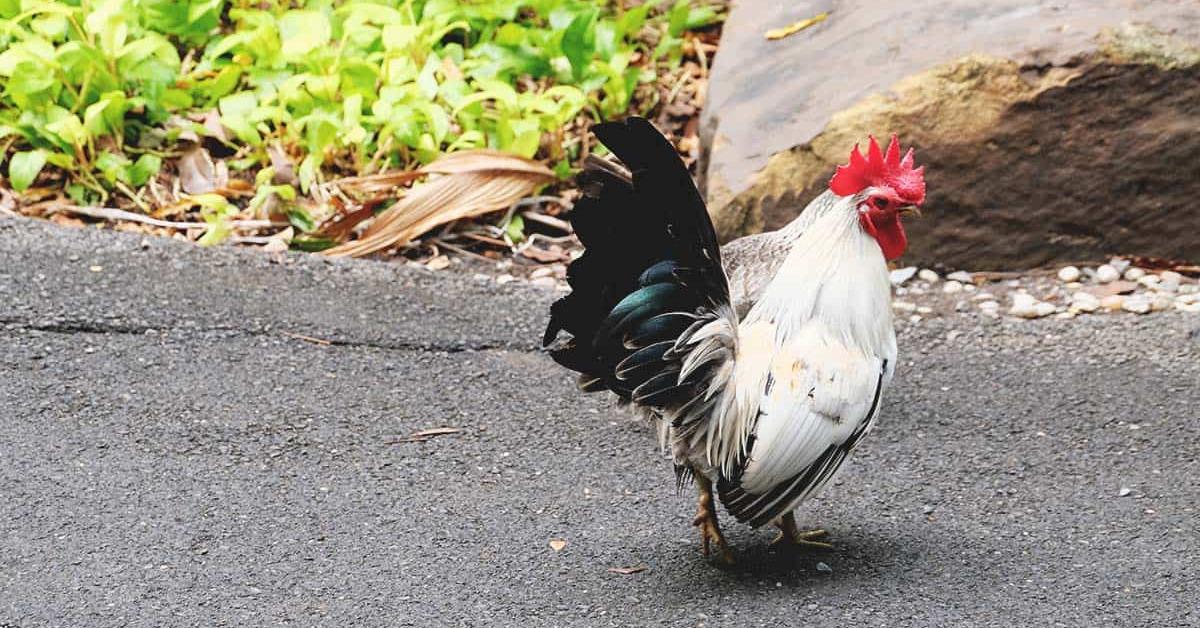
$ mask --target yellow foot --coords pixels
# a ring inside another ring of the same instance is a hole
[[[796,531],[790,535],[781,530],[776,538],[772,541],[772,545],[777,545],[782,543],[786,543],[791,545],[811,547],[828,550],[833,549],[833,545],[829,543],[813,540],[828,536],[827,532],[821,529],[805,531]]]
[[[794,513],[789,512],[774,523],[780,530],[779,536],[772,541],[773,545],[785,542],[790,545],[808,547],[829,550],[833,549],[832,545],[828,543],[814,540],[828,536],[827,532],[822,529],[818,529],[806,531],[800,531],[796,523]]]
[[[701,534],[703,555],[707,557],[711,554],[712,546],[715,545],[723,563],[731,565],[735,562],[731,551],[719,527],[715,513],[711,510],[702,508],[693,521],[693,525],[699,528]]]

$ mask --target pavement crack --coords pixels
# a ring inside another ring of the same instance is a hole
[[[55,320],[38,322],[14,318],[0,318],[0,326],[9,331],[33,331],[69,335],[83,334],[143,336],[157,334],[173,334],[196,335],[219,334],[235,337],[262,338],[273,338],[320,346],[377,349],[381,350],[435,353],[454,353],[499,351],[525,353],[537,353],[537,349],[498,342],[425,342],[360,340],[340,338],[322,338],[275,328],[248,329],[229,326],[169,326],[135,325],[97,321],[73,321]]]

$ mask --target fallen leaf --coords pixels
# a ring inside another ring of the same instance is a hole
[[[530,259],[543,263],[549,263],[570,260],[570,254],[560,246],[556,245],[551,245],[548,249],[544,249],[534,246],[528,246],[523,248],[519,251],[521,255]]]
[[[213,192],[225,186],[228,181],[228,175],[214,163],[207,150],[198,145],[184,152],[177,162],[180,184],[184,192],[191,195],[195,195]]]
[[[444,255],[438,255],[428,261],[425,265],[431,270],[441,270],[447,268],[450,264],[450,259]]]
[[[437,427],[418,431],[411,434],[410,435],[395,442],[423,442],[437,436],[460,433],[463,429],[452,427]]]
[[[269,146],[267,151],[271,164],[274,169],[274,174],[272,179],[272,183],[277,184],[295,184],[297,181],[292,160],[284,151],[278,142]]]
[[[224,143],[229,142],[230,138],[224,126],[220,120],[220,112],[216,109],[211,109],[201,115],[198,121],[203,125],[208,136],[212,137]]]
[[[566,540],[560,539],[551,539],[549,542],[549,547],[556,552],[558,552],[565,548],[567,544]]]
[[[765,34],[766,40],[776,40],[784,38],[813,26],[826,20],[829,16],[829,12],[823,12],[813,17],[798,21],[786,27],[768,30]]]
[[[82,227],[86,225],[82,220],[60,213],[51,214],[50,220],[58,225],[76,227]]]
[[[608,571],[615,574],[628,575],[638,573],[646,570],[646,566],[636,566],[634,567],[612,567],[608,568]]]
[[[325,250],[323,254],[334,256],[364,256],[394,245],[402,245],[438,226],[457,220],[507,208],[539,187],[554,180],[555,174],[543,164],[499,151],[473,150],[454,153],[418,170],[421,175],[435,175],[421,185],[413,188],[400,200],[377,216],[359,239]]]

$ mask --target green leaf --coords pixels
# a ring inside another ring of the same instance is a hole
[[[81,146],[85,144],[89,136],[83,124],[78,117],[73,114],[68,113],[55,121],[45,125],[46,130],[55,135],[68,145],[75,146]]]
[[[288,210],[287,215],[289,223],[293,226],[305,233],[313,232],[317,227],[317,224],[309,214],[302,207],[294,207]]]
[[[595,51],[595,34],[592,26],[597,14],[593,11],[586,11],[577,15],[564,32],[561,47],[571,66],[573,78],[578,81],[583,77]]]
[[[218,106],[221,116],[221,122],[232,131],[242,141],[254,146],[262,145],[262,138],[253,123],[250,117],[257,107],[258,101],[255,95],[250,92],[240,92],[220,99]]]
[[[680,37],[687,26],[690,4],[689,0],[677,0],[670,10],[668,16],[669,21],[668,32],[672,37]]]
[[[312,52],[321,50],[327,47],[331,34],[331,26],[326,16],[320,12],[308,10],[293,10],[287,12],[279,21],[278,26],[282,45],[281,50],[284,60],[291,62],[301,61]]]
[[[119,155],[111,152],[106,151],[101,153],[93,162],[93,166],[101,172],[105,180],[111,185],[119,181],[124,183],[128,183],[130,178],[127,170],[130,165],[130,160],[123,155]]]
[[[209,246],[217,244],[224,240],[233,232],[229,224],[229,216],[235,212],[236,208],[230,205],[222,195],[211,193],[189,197],[190,201],[200,206],[202,218],[208,225],[204,234],[199,238],[198,243],[203,246]]]
[[[129,170],[129,179],[131,184],[137,188],[145,184],[160,172],[162,165],[162,161],[160,157],[150,154],[142,154]]]
[[[328,238],[314,237],[306,238],[293,238],[289,245],[289,249],[307,252],[318,252],[336,246],[337,242]]]
[[[505,234],[510,241],[514,243],[519,243],[525,239],[524,228],[524,222],[522,217],[518,215],[513,215],[504,228]]]
[[[9,161],[9,172],[8,176],[12,187],[15,191],[21,192],[29,188],[42,169],[46,162],[46,150],[38,150],[15,153]]]

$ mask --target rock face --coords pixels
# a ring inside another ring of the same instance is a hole
[[[845,162],[851,148],[871,133],[883,138],[895,132],[927,168],[928,195],[923,218],[906,222],[911,245],[903,263],[981,269],[1018,268],[1125,253],[1200,259],[1200,32],[1200,5],[1193,0],[1130,2],[1123,0],[937,0],[897,3],[886,0],[800,0],[789,2],[742,0],[734,5],[713,70],[702,128],[706,146],[702,175],[719,234],[725,239],[782,226],[824,189],[836,165]],[[784,39],[768,42],[764,32],[828,11],[828,19]]]

